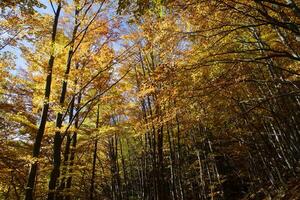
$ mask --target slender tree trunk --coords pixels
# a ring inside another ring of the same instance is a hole
[[[126,168],[125,161],[123,153],[123,148],[122,143],[120,138],[119,142],[120,150],[121,159],[123,174],[124,181],[125,185],[124,189],[125,195],[124,199],[127,200],[129,199],[129,194],[128,181],[128,177]]]
[[[98,139],[96,138],[94,142],[94,149],[93,156],[92,173],[91,181],[90,192],[90,200],[93,200],[94,198],[94,191],[95,175],[96,163],[97,155],[97,151]],[[99,103],[97,107],[97,112],[96,127],[98,130],[99,124]]]
[[[158,130],[157,144],[158,162],[158,167],[157,165],[158,174],[157,172],[158,178],[157,176],[158,184],[158,196],[159,200],[163,200],[167,198],[165,187],[164,172],[163,174],[164,169],[163,162],[163,126],[161,126]]]
[[[178,116],[176,115],[177,132],[177,145],[178,149],[177,151],[178,167],[178,172],[179,188],[181,200],[184,200],[185,199],[185,195],[183,187],[182,174],[182,167],[181,150],[181,143],[180,138],[181,140],[180,136],[181,132],[180,134],[180,126]]]
[[[171,178],[170,183],[171,181],[170,188],[171,192],[172,200],[177,200],[177,195],[176,186],[175,179],[176,181],[174,170],[175,158],[174,149],[172,143],[173,138],[170,133],[169,126],[167,126],[167,133],[169,146],[170,156],[169,155],[170,161],[170,168]]]
[[[116,172],[115,176],[116,175],[117,192],[117,196],[118,198],[116,199],[120,200],[124,199],[122,198],[121,187],[121,182],[119,170],[118,154],[118,143],[119,139],[116,133],[115,132],[115,137],[114,135],[115,141],[115,148],[114,146],[115,150],[115,160]]]
[[[49,185],[48,200],[53,200],[55,195],[57,180],[58,179],[60,174],[61,156],[61,148],[63,137],[62,139],[61,133],[58,129],[55,134],[54,139],[53,168],[50,177]],[[62,108],[63,106],[66,98],[68,81],[68,77],[70,72],[72,60],[72,58],[74,54],[74,49],[73,51],[75,39],[77,33],[78,27],[77,16],[79,12],[77,7],[76,5],[75,16],[75,24],[72,35],[72,39],[70,44],[70,48],[68,54],[68,58],[65,72],[61,90],[60,101],[59,103]],[[63,114],[60,112],[57,113],[56,124],[56,128],[59,129],[62,127],[63,119]]]
[[[116,200],[117,199],[116,195],[117,196],[116,188],[115,173],[116,173],[115,166],[115,154],[114,150],[115,152],[114,145],[114,139],[112,136],[109,140],[109,153],[110,163],[111,179],[111,198],[112,200]]]
[[[95,185],[94,187],[95,179],[96,164],[97,152],[98,140],[97,138],[94,142],[94,148],[93,157],[92,172],[91,182],[90,191],[90,200],[93,200],[94,199],[94,195]]]
[[[76,2],[75,9],[75,14],[74,12],[75,19],[70,46],[69,52],[68,55],[67,65],[65,75],[66,80],[69,73],[71,65],[71,60],[74,53],[73,50],[74,46],[74,42],[76,38],[77,31],[79,27],[78,19],[79,11],[80,13],[78,6]],[[59,187],[59,191],[63,191],[66,186],[66,176],[65,178],[67,171],[68,163],[70,156],[71,141],[72,141],[71,135],[68,131],[67,136],[67,138],[65,146],[64,159],[62,173],[63,178],[62,179]],[[70,104],[71,104],[69,112],[69,123],[72,123],[73,115],[75,103],[75,98],[77,97],[73,97]],[[75,82],[74,90],[75,89],[76,90],[78,80],[76,77]],[[78,69],[78,64],[76,64],[76,69]],[[60,197],[63,197],[61,194]]]
[[[33,148],[33,153],[32,155],[35,160],[30,166],[29,175],[27,180],[27,184],[25,190],[25,200],[33,200],[33,190],[35,183],[38,165],[38,161],[37,160],[40,154],[41,144],[45,130],[45,128],[47,120],[49,107],[49,103],[51,91],[52,76],[52,72],[54,64],[55,57],[54,56],[56,38],[58,23],[58,21],[61,9],[61,1],[59,1],[55,14],[52,30],[51,43],[51,53],[50,58],[48,63],[45,90],[44,102],[42,111],[40,124],[38,130],[35,140]]]
[[[67,135],[66,145],[65,146],[64,159],[62,173],[63,178],[62,179],[59,187],[59,191],[63,191],[64,190],[66,186],[66,182],[67,178],[66,179],[68,167],[68,162],[70,158],[71,150],[71,144],[72,140],[71,133],[68,132]],[[75,103],[75,97],[71,100],[71,104],[69,114],[69,122],[70,124],[73,118],[73,115]],[[60,195],[58,199],[64,198],[63,197],[63,195]]]
[[[69,169],[68,174],[69,174],[66,185],[66,189],[70,190],[72,183],[72,175],[74,162],[76,149],[77,141],[77,133],[76,130],[73,134],[72,139],[72,145],[70,153]],[[78,94],[76,109],[78,113],[79,111],[81,99],[81,93]],[[79,125],[79,115],[77,115],[75,121],[75,129],[77,129]],[[65,199],[66,200],[70,200],[71,198],[72,197],[68,194]]]

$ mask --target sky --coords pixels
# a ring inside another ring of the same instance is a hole
[[[10,72],[13,74],[16,75],[21,71],[19,70],[26,69],[27,66],[26,61],[22,56],[21,54],[21,50],[17,47],[9,46],[9,45],[0,51],[7,51],[11,53],[15,56],[16,69]],[[36,11],[42,14],[52,14],[53,11],[52,10],[50,6],[50,4],[48,0],[41,0],[40,2],[45,5],[45,8],[35,8]]]
[[[15,62],[16,64],[16,69],[11,72],[12,74],[16,75],[22,70],[26,70],[27,66],[26,60],[22,57],[22,53],[20,49],[18,47],[8,46],[1,50],[10,52],[14,54],[16,58]],[[53,11],[49,0],[40,0],[41,3],[46,6],[44,8],[40,8],[36,7],[35,9],[38,13],[42,14],[46,14],[53,15]],[[122,46],[122,42],[118,41],[111,44],[114,50],[119,51],[123,49]],[[123,30],[125,30],[125,32],[127,32],[126,30],[128,27],[126,20],[122,20],[121,19],[120,24]],[[31,44],[25,41],[20,41],[26,46],[30,46]],[[115,13],[114,11],[110,11],[111,15],[108,16],[111,18],[113,18]],[[122,33],[120,34],[124,34],[126,33]],[[70,0],[66,0],[68,1]]]

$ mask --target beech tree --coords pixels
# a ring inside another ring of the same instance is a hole
[[[152,200],[225,199],[298,199],[300,165],[299,132],[300,113],[299,92],[299,26],[300,6],[298,1],[261,0],[165,1],[143,1],[75,0],[21,1],[1,1],[0,6],[0,86],[0,199],[47,199],[51,200],[96,199],[126,200],[135,199]]]

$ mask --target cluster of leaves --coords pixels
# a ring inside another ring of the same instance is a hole
[[[119,0],[118,5],[113,1],[75,0],[71,2],[58,0],[49,2],[48,8],[55,13],[35,13],[34,8],[42,6],[40,1],[4,1],[0,3],[1,13],[0,29],[7,39],[0,40],[1,57],[0,62],[0,122],[0,198],[19,199],[33,189],[35,199],[71,199],[151,199],[158,200],[173,199],[231,199],[272,197],[272,190],[283,191],[290,178],[299,178],[300,140],[299,65],[300,57],[299,40],[300,6],[297,1],[258,0],[166,1],[141,1]],[[21,50],[25,69],[15,69],[15,59],[11,53],[3,51],[9,46]],[[30,153],[36,146],[44,110],[48,105],[49,110],[44,121],[46,125],[38,155]],[[38,166],[34,179],[28,178],[28,167],[31,171],[34,166]],[[45,97],[46,91],[51,73],[49,97]],[[26,187],[33,180],[34,188]],[[17,20],[21,20],[20,26],[14,26]],[[59,17],[60,5],[63,11]],[[6,10],[14,11],[11,15]]]

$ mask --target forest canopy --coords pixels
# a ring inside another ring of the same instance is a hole
[[[9,200],[19,199],[30,200],[169,200],[253,200],[273,199],[296,200],[300,198],[300,0],[118,0],[1,0],[0,6],[0,199]]]

